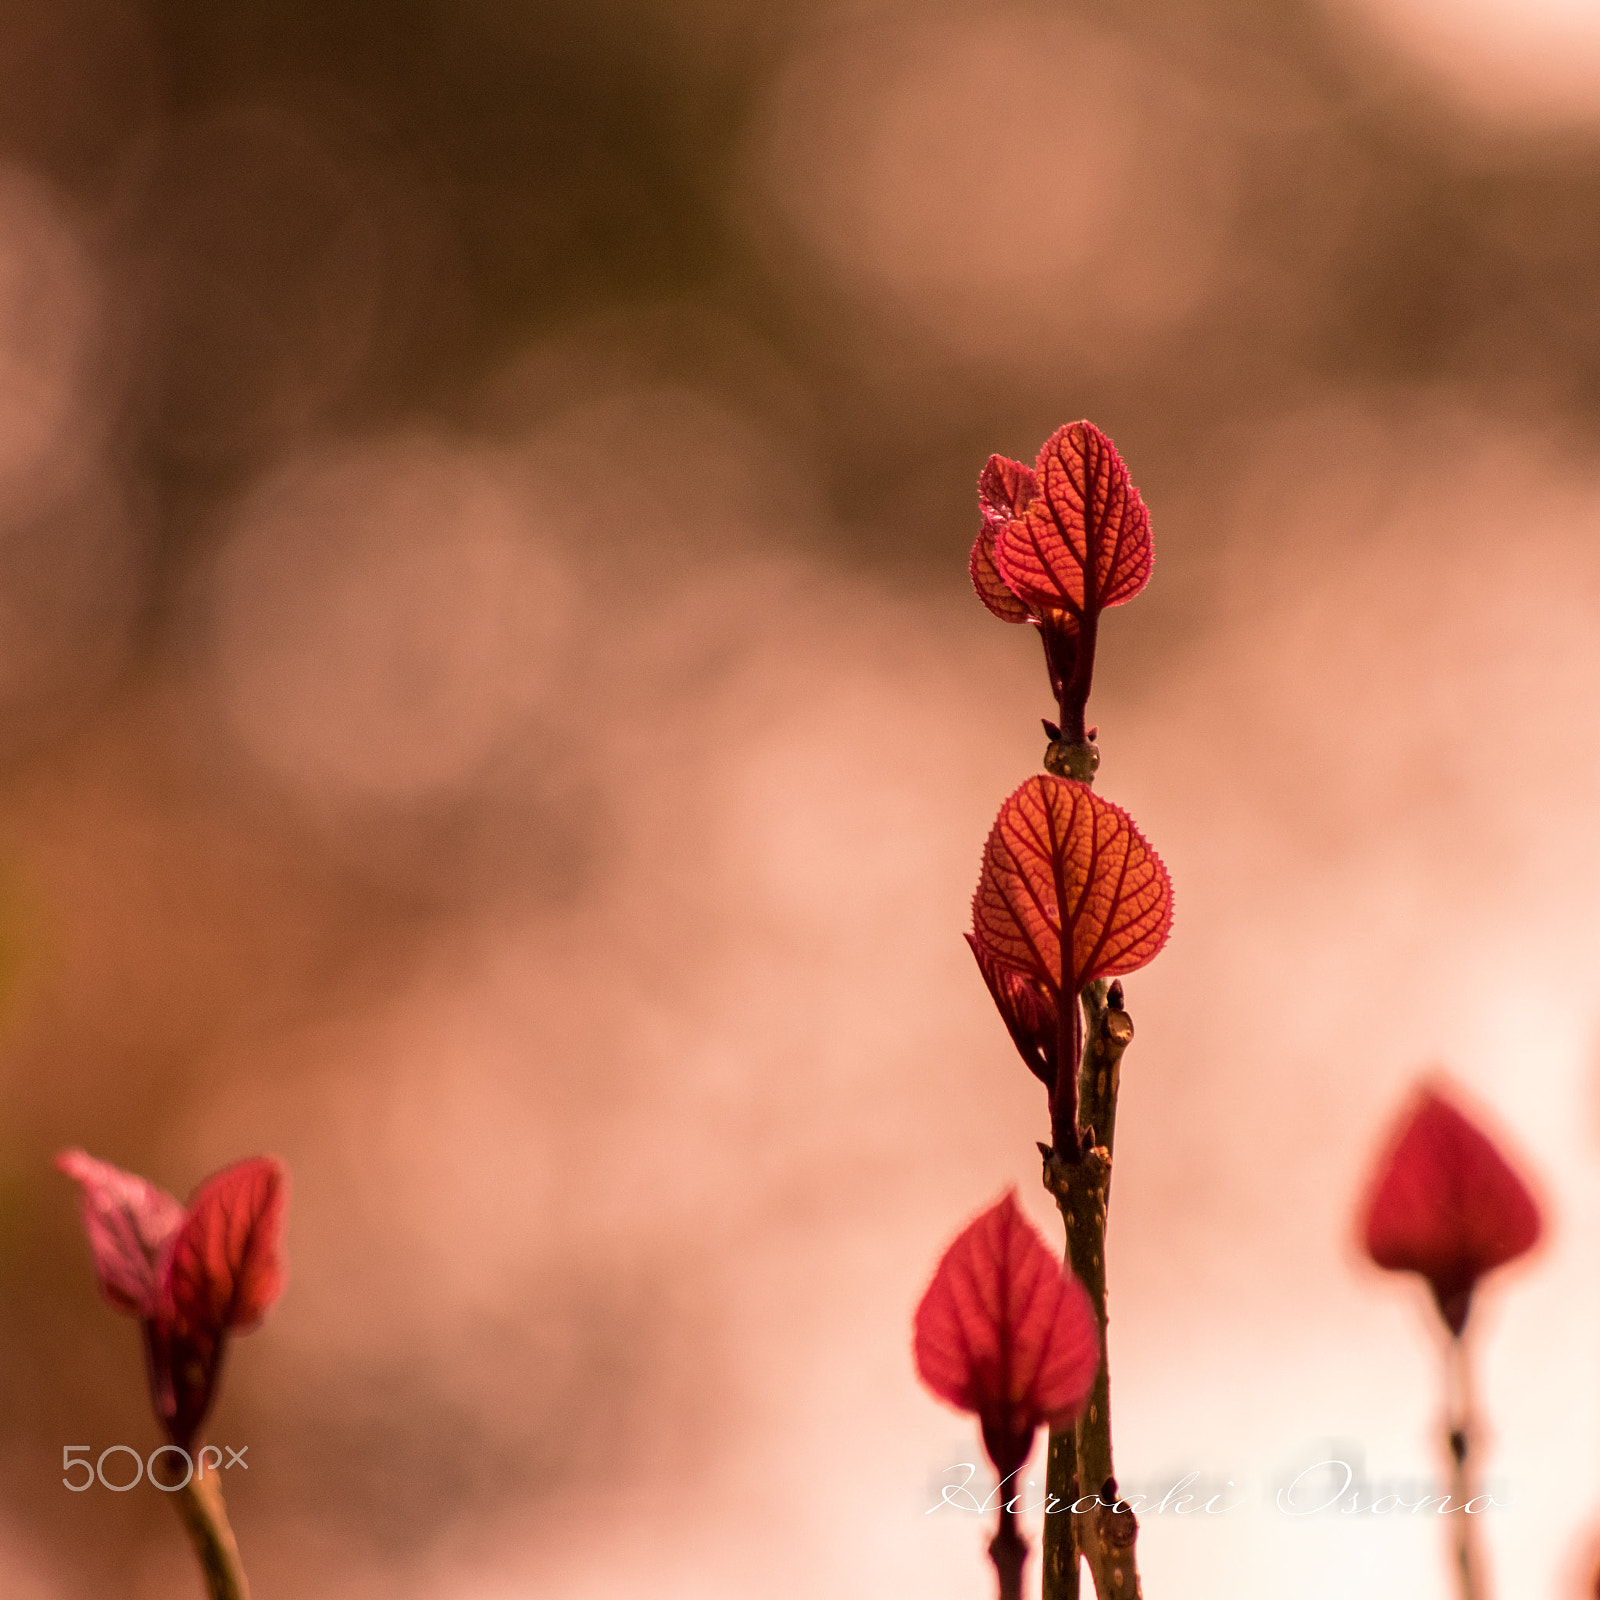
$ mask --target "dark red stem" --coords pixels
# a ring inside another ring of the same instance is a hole
[[[1079,745],[1087,743],[1086,710],[1092,684],[1100,607],[1086,598],[1073,656],[1071,673],[1061,685],[1059,702],[1061,741],[1068,745]]]
[[[1028,1551],[1027,1545],[1017,1528],[1015,1515],[1008,1501],[1000,1507],[998,1530],[989,1546],[989,1552],[997,1573],[999,1600],[1022,1600],[1022,1574]]]
[[[1481,1600],[1485,1592],[1482,1554],[1478,1544],[1475,1515],[1461,1509],[1471,1501],[1473,1489],[1469,1453],[1480,1428],[1474,1409],[1468,1349],[1459,1330],[1454,1332],[1446,1356],[1447,1417],[1446,1422],[1446,1449],[1450,1473],[1451,1512],[1455,1540],[1453,1553],[1459,1600]]]
[[[1058,1036],[1056,1081],[1050,1104],[1052,1145],[1059,1159],[1073,1164],[1081,1157],[1083,1142],[1078,1126],[1079,1095],[1078,1068],[1083,1046],[1083,1023],[1078,994],[1064,987],[1058,999]]]

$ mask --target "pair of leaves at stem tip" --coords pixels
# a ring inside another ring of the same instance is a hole
[[[209,1177],[196,1188],[187,1207],[140,1176],[95,1159],[80,1149],[58,1155],[56,1167],[80,1184],[84,1226],[101,1292],[112,1305],[142,1321],[153,1402],[171,1441],[188,1449],[210,1407],[228,1334],[254,1327],[281,1294],[286,1278],[284,1240],[289,1192],[288,1171],[278,1159],[264,1156],[241,1161]]]
[[[1056,616],[1074,629],[1103,609],[1130,601],[1147,583],[1154,563],[1149,514],[1112,442],[1086,419],[1063,426],[1041,447],[1034,468],[998,455],[991,457],[978,481],[982,524],[968,563],[974,589],[991,612],[1007,622],[1022,623]]]

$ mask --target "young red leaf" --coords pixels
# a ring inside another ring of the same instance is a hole
[[[1487,1136],[1457,1109],[1431,1089],[1422,1088],[1396,1126],[1389,1149],[1377,1168],[1365,1209],[1364,1242],[1369,1257],[1382,1268],[1418,1272],[1429,1283],[1442,1316],[1453,1334],[1460,1335],[1469,1312],[1473,1290],[1480,1276],[1530,1250],[1540,1237],[1541,1219],[1532,1195]]]
[[[203,1182],[191,1199],[188,1215],[173,1244],[168,1279],[169,1302],[176,1326],[187,1331],[245,1330],[257,1323],[281,1293],[286,1277],[284,1242],[289,1185],[287,1169],[273,1157],[257,1157],[232,1165]]]
[[[1003,964],[1035,980],[1058,1005],[1063,993],[1074,998],[1091,980],[1132,972],[1152,960],[1166,942],[1172,921],[1172,892],[1167,870],[1126,812],[1081,783],[1044,774],[1029,779],[1005,801],[989,835],[972,910],[975,943]]]
[[[1012,520],[1025,514],[1037,491],[1038,485],[1035,472],[1023,463],[995,454],[989,458],[978,480],[979,506],[984,525],[996,532]]]
[[[1032,611],[1006,586],[995,564],[995,540],[998,530],[1025,511],[1037,487],[1033,471],[1022,464],[996,454],[990,458],[979,479],[979,501],[982,525],[969,557],[969,572],[978,597],[993,614],[1010,623],[1025,623],[1033,617]]]
[[[1099,1328],[1086,1290],[1062,1266],[1018,1208],[1013,1190],[968,1226],[946,1251],[915,1315],[914,1349],[919,1376],[939,1398],[980,1418],[986,1447],[1002,1479],[1024,1464],[1039,1424],[1066,1425],[1083,1409],[1099,1369]]]
[[[1148,581],[1154,561],[1148,512],[1112,442],[1087,420],[1063,425],[1042,447],[1036,465],[1037,490],[1023,511],[996,530],[995,566],[1002,583],[1025,605],[1036,612],[1055,609],[1078,619],[1132,599]]]
[[[177,1200],[139,1176],[92,1157],[78,1148],[57,1155],[55,1167],[80,1184],[83,1220],[100,1289],[117,1309],[143,1317],[155,1316],[160,1305],[165,1250],[184,1220],[184,1210]]]
[[[969,573],[975,592],[988,610],[1002,620],[1011,623],[1024,623],[1033,619],[1033,612],[1006,585],[1000,576],[995,562],[994,533],[986,526],[977,534],[969,559]]]
[[[1030,1071],[1052,1091],[1055,1084],[1059,1037],[1059,1014],[1057,1004],[1030,978],[1001,963],[969,933],[965,936],[978,964],[983,979],[1017,1049]]]
[[[284,1281],[283,1236],[288,1195],[287,1170],[273,1158],[254,1158],[225,1169],[199,1186],[188,1209],[143,1179],[73,1150],[58,1155],[56,1166],[82,1184],[85,1223],[101,1287],[114,1304],[141,1317],[151,1395],[170,1442],[187,1449],[192,1445],[216,1393],[228,1332],[251,1327],[280,1294]]]

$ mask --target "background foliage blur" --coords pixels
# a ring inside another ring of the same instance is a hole
[[[270,1148],[295,1170],[291,1291],[263,1332],[236,1346],[212,1436],[251,1450],[228,1490],[258,1596],[969,1595],[982,1586],[981,1519],[923,1514],[973,1441],[914,1385],[908,1317],[943,1242],[1009,1180],[1048,1224],[1030,1152],[1045,1123],[959,941],[986,824],[1039,756],[1042,679],[1031,640],[987,617],[965,588],[976,473],[991,449],[1026,458],[1060,421],[1087,414],[1114,436],[1154,512],[1156,580],[1102,635],[1103,790],[1129,806],[1172,865],[1180,916],[1171,950],[1136,981],[1112,1242],[1120,1451],[1126,1485],[1197,1471],[1241,1485],[1241,1509],[1206,1525],[1151,1519],[1145,1569],[1152,1595],[1446,1593],[1438,1532],[1412,1519],[1284,1520],[1270,1491],[1330,1451],[1394,1478],[1429,1474],[1436,1407],[1420,1309],[1352,1264],[1346,1218],[1375,1136],[1416,1068],[1445,1059],[1544,1175],[1557,1228],[1548,1254],[1484,1321],[1497,1463],[1518,1502],[1488,1533],[1498,1565],[1575,1584],[1599,1498],[1595,1284],[1600,545],[1600,21],[1560,0],[1141,0],[1136,4],[733,4],[733,0],[5,1],[0,6],[0,874],[6,990],[0,1077],[0,1587],[9,1598],[191,1592],[182,1540],[154,1492],[67,1494],[62,1445],[153,1444],[133,1328],[98,1304],[56,1148],[78,1142],[179,1192],[232,1157]]]

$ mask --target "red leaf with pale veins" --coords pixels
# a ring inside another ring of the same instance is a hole
[[[1023,1463],[1038,1425],[1065,1426],[1083,1409],[1101,1361],[1099,1332],[1093,1307],[1083,1286],[1065,1270],[1021,1212],[1012,1191],[968,1226],[947,1249],[915,1315],[914,1351],[920,1378],[940,1399],[980,1417],[992,1459],[1002,1477]]]
[[[173,1244],[168,1275],[168,1297],[176,1326],[191,1333],[246,1329],[257,1323],[281,1293],[287,1274],[284,1239],[289,1190],[288,1170],[273,1157],[257,1157],[232,1165],[203,1182],[191,1198],[188,1216]]]
[[[1172,892],[1167,870],[1126,812],[1081,783],[1042,774],[1025,781],[1004,803],[987,840],[972,911],[975,942],[998,961],[1036,980],[1053,999],[1078,993],[1094,979],[1129,973],[1147,964],[1165,945],[1172,921]]]
[[[1390,1149],[1380,1164],[1365,1208],[1364,1241],[1368,1256],[1383,1269],[1415,1271],[1429,1282],[1441,1313],[1453,1333],[1459,1334],[1465,1323],[1474,1286],[1481,1276],[1531,1250],[1541,1234],[1541,1218],[1534,1198],[1485,1133],[1431,1088],[1423,1087],[1397,1125]]]
[[[141,1317],[156,1316],[160,1303],[165,1250],[183,1222],[184,1210],[177,1200],[139,1176],[92,1157],[78,1148],[57,1155],[55,1167],[81,1184],[83,1220],[100,1289],[115,1307]]]
[[[996,531],[995,564],[1000,579],[1021,602],[1036,610],[1055,609],[1077,618],[1131,600],[1147,583],[1154,561],[1148,512],[1112,442],[1087,420],[1062,426],[1042,447],[1036,465],[1037,490],[1024,511]]]
[[[1023,623],[1032,619],[1033,613],[1006,585],[995,564],[995,534],[1012,519],[1023,514],[1034,495],[1036,484],[1034,472],[1023,464],[998,455],[992,455],[980,476],[978,487],[982,525],[969,557],[969,571],[977,596],[992,613],[1008,623]]]

